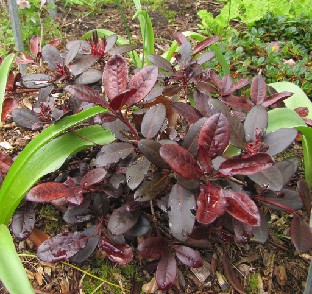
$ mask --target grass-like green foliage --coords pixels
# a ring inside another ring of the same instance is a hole
[[[198,26],[206,33],[211,34],[222,34],[224,30],[230,29],[229,25],[231,20],[235,20],[237,19],[249,26],[253,25],[257,21],[263,18],[268,12],[275,16],[279,16],[283,15],[291,18],[303,16],[312,17],[312,8],[310,0],[265,0],[261,1],[261,6],[258,1],[248,0],[229,0],[223,7],[218,15],[215,18],[212,13],[205,10],[198,11],[198,15],[203,23]]]
[[[35,293],[28,279],[24,268],[16,251],[13,241],[12,237],[9,230],[6,225],[0,223],[0,278],[2,282],[10,293],[19,294],[33,294]]]
[[[0,116],[1,118],[2,110],[2,106],[4,99],[5,90],[8,76],[10,71],[11,66],[15,57],[15,55],[14,54],[10,54],[4,59],[0,66]]]

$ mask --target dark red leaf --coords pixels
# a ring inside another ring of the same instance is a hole
[[[72,206],[74,207],[69,207],[66,211],[63,216],[64,221],[69,224],[76,224],[88,221],[92,218],[90,209],[87,208],[83,206]]]
[[[143,99],[151,90],[155,84],[157,80],[158,74],[158,68],[155,66],[148,66],[144,68],[143,68],[139,71],[133,76],[132,77],[129,83],[129,88],[133,88],[138,90],[137,91],[126,103],[128,107],[129,107],[137,103]]]
[[[312,205],[311,204],[312,197],[310,188],[308,183],[304,179],[300,179],[297,183],[297,188],[298,192],[303,204],[305,210],[309,213],[311,212]]]
[[[290,232],[292,241],[296,249],[299,253],[301,253],[309,251],[312,247],[312,234],[310,226],[300,217],[296,214],[295,214],[292,220],[291,225]]]
[[[92,84],[100,81],[102,77],[102,72],[96,69],[92,68],[91,68],[84,72],[75,79],[75,84],[79,84],[84,85]]]
[[[65,87],[65,90],[68,92],[76,98],[83,101],[96,104],[101,106],[107,108],[108,104],[104,101],[104,97],[101,96],[98,91],[88,86],[82,85],[70,85]]]
[[[136,161],[130,165],[129,165],[127,169],[126,174],[127,183],[130,189],[132,190],[136,189],[143,180],[150,166],[150,162],[144,157],[140,158]]]
[[[196,63],[201,65],[210,60],[215,56],[215,52],[211,51],[206,51],[208,52],[205,52],[199,55],[195,58]]]
[[[185,241],[192,231],[195,221],[195,217],[192,211],[195,210],[196,204],[195,200],[194,195],[191,191],[185,189],[177,184],[172,187],[169,197],[168,202],[168,206],[170,209],[168,213],[169,221],[169,228],[173,236],[179,240]]]
[[[252,141],[256,141],[257,137],[257,134],[261,134],[264,133],[264,129],[267,128],[268,122],[268,115],[266,109],[261,105],[256,105],[249,111],[244,122],[245,136],[247,142]]]
[[[78,54],[91,54],[91,47],[90,42],[83,40],[74,40],[66,43],[66,49],[69,51],[74,47],[78,46],[79,48]]]
[[[37,89],[49,86],[51,83],[53,79],[53,77],[49,75],[43,74],[26,74],[28,75],[23,75],[21,78],[21,82],[24,87],[33,89]]]
[[[249,176],[250,179],[265,189],[270,189],[274,191],[280,191],[282,188],[284,184],[283,179],[283,175],[281,171],[280,171],[278,167],[273,166],[264,170]]]
[[[199,146],[198,155],[201,161],[208,157],[211,159],[213,159],[222,154],[228,145],[230,138],[230,133],[229,122],[223,114],[214,114],[206,120],[199,134],[198,144]]]
[[[266,83],[262,76],[260,75],[256,75],[253,79],[251,85],[250,91],[250,95],[255,105],[259,105],[263,103],[263,102],[266,97],[266,91],[267,91],[266,87]]]
[[[208,102],[210,98],[211,99],[212,99],[211,95],[208,93],[209,94],[205,94],[196,89],[195,90],[193,96],[194,96],[194,100],[196,104],[197,109],[199,110],[202,115],[203,116],[210,117],[212,113],[211,108]]]
[[[235,146],[241,149],[244,149],[246,143],[245,138],[245,132],[244,127],[241,121],[237,115],[233,114],[229,115],[231,116],[226,116],[229,122],[230,132],[230,143]]]
[[[2,171],[5,175],[9,170],[10,168],[13,163],[13,159],[8,155],[2,152],[0,152],[0,167],[1,173]]]
[[[137,222],[140,215],[139,211],[133,211],[129,210],[127,205],[125,204],[119,208],[115,210],[114,210],[109,219],[107,226],[108,230],[114,235],[119,235],[123,234],[132,228]]]
[[[63,58],[62,58],[58,49],[50,44],[46,44],[42,49],[42,56],[44,61],[48,63],[48,66],[51,71],[55,71],[58,69],[58,65],[63,65]]]
[[[37,57],[39,50],[39,46],[41,41],[40,37],[36,36],[33,36],[30,40],[29,45],[29,49],[33,56],[36,57]]]
[[[196,251],[193,249],[189,247],[183,246],[176,246],[175,249],[176,253],[176,257],[184,264],[188,266],[193,268],[197,268],[202,266],[202,259],[198,251]]]
[[[137,49],[139,47],[135,44],[128,44],[124,45],[120,45],[115,47],[108,52],[109,54],[113,56],[117,55],[121,55],[130,51]]]
[[[48,262],[66,261],[67,260],[74,255],[80,250],[86,246],[88,239],[83,232],[76,232],[72,233],[65,233],[59,234],[43,242],[39,247],[37,252],[37,256],[42,260]]]
[[[249,79],[241,79],[232,84],[230,88],[230,92],[232,93],[237,90],[242,88],[248,84],[249,84]]]
[[[65,65],[69,65],[71,61],[75,58],[80,50],[81,44],[81,42],[74,42],[69,48],[66,54],[64,59],[64,63]]]
[[[96,167],[97,166],[101,166],[103,167],[111,163],[115,163],[122,159],[126,158],[127,156],[131,154],[134,149],[132,145],[128,143],[122,142],[113,142],[113,143],[103,146],[101,150],[97,155],[95,162]]]
[[[112,35],[106,38],[105,43],[106,41],[106,45],[104,51],[107,52],[112,49],[112,48],[115,44],[118,38],[119,37],[115,34],[113,35]]]
[[[151,259],[158,259],[162,257],[163,256],[168,254],[168,242],[165,238],[161,237],[149,237],[141,242],[138,246],[138,251],[144,258]]]
[[[27,202],[23,205],[23,206],[19,207],[14,214],[11,225],[12,231],[14,236],[20,240],[24,240],[25,239],[29,236],[33,229],[35,224],[35,211],[33,203]]]
[[[190,124],[192,124],[199,120],[202,116],[199,112],[199,111],[194,108],[188,104],[183,102],[175,102],[173,103],[173,107],[178,113],[178,114],[185,118],[188,122]]]
[[[141,202],[144,201],[149,201],[153,199],[157,196],[161,194],[167,187],[170,181],[169,177],[166,175],[161,174],[163,173],[154,173],[151,178],[150,180],[144,180],[142,184],[140,186],[136,191],[134,195],[134,199]]]
[[[220,37],[216,36],[212,36],[214,37],[210,37],[204,40],[197,44],[195,48],[194,47],[194,52],[193,54],[195,55],[199,53],[204,50],[211,45],[219,41],[220,39]]]
[[[86,71],[98,61],[99,57],[94,55],[77,55],[73,64],[68,65],[68,69],[69,68],[72,75],[77,76],[81,74]]]
[[[245,111],[249,111],[251,109],[252,105],[252,103],[245,97],[244,96],[240,97],[236,96],[231,94],[231,95],[218,98],[222,101],[222,102],[234,108],[238,108]]]
[[[105,169],[101,168],[96,168],[86,173],[81,180],[80,184],[83,188],[86,187],[93,186],[91,185],[97,184],[102,181],[107,173],[107,172]]]
[[[196,178],[200,177],[203,173],[198,164],[196,160],[187,150],[180,146],[175,144],[164,144],[160,149],[160,153],[161,157],[165,160],[176,173],[185,178],[189,179]]]
[[[171,72],[172,70],[172,66],[170,62],[166,59],[162,57],[155,54],[154,55],[150,55],[148,56],[148,60],[150,61],[156,66],[161,69],[165,71]]]
[[[266,169],[270,167],[274,162],[271,156],[265,153],[257,153],[257,154],[247,157],[241,158],[237,157],[228,159],[221,163],[220,167],[219,168],[219,172],[220,172],[227,175],[251,175]]]
[[[127,230],[126,236],[135,237],[139,237],[145,235],[151,228],[151,223],[143,216],[141,216],[138,221],[134,227],[128,231]]]
[[[168,167],[167,165],[160,155],[160,153],[159,151],[162,145],[157,141],[152,140],[148,139],[142,139],[138,142],[138,146],[143,155],[151,162],[157,165],[162,168],[164,168]]]
[[[102,83],[106,94],[109,100],[111,100],[126,90],[128,86],[128,68],[126,60],[120,55],[113,55],[107,62],[104,68],[102,79]],[[135,88],[134,86],[129,88]]]
[[[294,94],[289,92],[284,91],[284,92],[273,94],[266,99],[262,102],[262,105],[267,108],[268,107],[274,104],[284,100],[285,99],[292,96]]]
[[[200,192],[199,196],[197,200],[197,205],[196,218],[198,222],[205,224],[209,224],[213,222],[216,218],[224,214],[226,207],[226,202],[223,190],[218,186],[209,184],[206,186],[202,186]]]
[[[218,89],[220,92],[222,89],[222,82],[218,75],[213,71],[210,71],[210,76],[211,80],[213,83]]]
[[[184,42],[188,41],[186,37],[184,36],[182,32],[175,32],[174,34],[174,38],[177,42],[179,46],[183,44]]]
[[[169,255],[164,255],[160,260],[157,267],[156,276],[156,281],[159,289],[163,291],[165,291],[169,289],[173,284],[176,278],[177,271],[176,260],[173,256]]]
[[[182,146],[194,156],[196,156],[198,149],[198,138],[202,127],[208,118],[207,117],[203,117],[193,124],[190,127],[186,135],[185,136]]]
[[[137,91],[137,89],[129,89],[131,90],[126,90],[123,92],[114,97],[109,104],[109,107],[114,110],[121,110],[122,107],[126,104],[127,100],[131,98]]]
[[[108,258],[112,261],[120,265],[123,265],[129,263],[133,258],[133,252],[132,247],[124,243],[119,244],[115,243],[114,243],[107,237],[105,238],[101,238],[98,245],[100,249],[106,253]]]
[[[260,210],[259,209],[260,219],[260,225],[258,226],[253,226],[252,228],[252,232],[257,241],[261,243],[265,243],[267,240],[269,236],[269,229],[268,220],[265,214]]]
[[[274,166],[278,168],[282,174],[283,176],[283,186],[287,184],[289,181],[294,175],[297,170],[298,166],[299,163],[298,158],[292,157],[293,158],[288,158],[282,161],[277,162]]]
[[[81,263],[88,259],[97,247],[101,235],[101,231],[97,225],[93,225],[82,232],[88,239],[86,246],[82,249],[80,250],[73,256],[70,258],[70,262]]]
[[[155,105],[148,109],[143,118],[141,126],[141,132],[144,137],[148,139],[150,139],[157,135],[157,134],[161,128],[165,120],[166,116],[166,108],[162,103]]]
[[[224,271],[226,277],[230,282],[232,286],[235,290],[241,294],[245,294],[246,293],[243,288],[235,273],[227,255],[224,252],[221,257],[221,259]]]
[[[260,226],[260,216],[258,208],[254,202],[254,201],[249,198],[246,194],[240,192],[236,192],[232,190],[224,190],[224,195],[227,203],[226,207],[226,211],[238,220],[251,226]]]
[[[34,202],[50,202],[54,200],[60,199],[64,199],[67,200],[71,198],[76,194],[78,194],[76,195],[82,194],[81,188],[79,187],[69,187],[63,184],[64,183],[52,182],[47,182],[45,183],[39,184],[31,189],[27,194],[26,196],[26,200]]]
[[[3,103],[2,108],[1,121],[4,121],[10,118],[11,116],[11,112],[15,109],[19,107],[19,101],[17,99],[13,98],[7,98],[9,99],[5,99]]]
[[[297,135],[297,130],[293,128],[281,128],[274,132],[267,134],[263,137],[263,143],[264,143],[269,146],[269,149],[265,152],[267,153],[272,156],[273,156],[285,150],[295,139]]]

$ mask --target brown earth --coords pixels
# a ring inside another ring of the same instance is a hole
[[[234,269],[234,273],[247,293],[299,293],[303,291],[309,264],[312,258],[311,254],[297,254],[290,241],[289,232],[291,216],[273,212],[270,224],[270,240],[265,244],[260,244],[255,242],[230,244],[226,243],[222,244],[221,248],[210,248],[200,251],[205,260],[204,267],[197,271],[193,271],[181,265],[176,285],[167,293],[236,293],[229,284],[236,282],[227,280],[220,260],[215,260],[216,253],[220,253],[220,249],[227,253]],[[132,284],[131,275],[120,272],[113,272],[116,266],[106,261],[98,252],[94,258],[78,268],[65,263],[53,264],[39,261],[35,256],[21,257],[26,268],[29,277],[37,293],[129,293]],[[155,10],[151,7],[149,11],[153,21],[156,43],[156,50],[162,52],[167,49],[172,40],[173,33],[177,31],[197,31],[198,18],[196,12],[201,9],[208,9],[216,12],[221,7],[217,2],[207,1],[171,0],[173,1],[164,1],[165,5]],[[79,38],[88,31],[97,28],[103,28],[111,30],[117,34],[126,37],[124,25],[116,5],[104,5],[91,13],[86,7],[59,7],[58,19],[65,40],[73,40]],[[37,134],[33,132],[26,132],[12,124],[4,124],[0,131],[0,142],[7,141],[13,148],[9,151],[15,155]],[[52,235],[60,232],[59,226],[66,230],[60,220],[61,216],[59,212],[50,207],[50,210],[41,210],[38,228]],[[153,275],[141,269],[139,261],[134,270],[139,278],[141,284],[152,293],[164,293],[153,289]],[[100,269],[104,269],[98,264],[105,263],[112,268],[112,273],[107,275],[107,280],[118,284],[122,289],[98,281],[96,277],[89,277],[90,270],[98,267],[97,277],[102,276]],[[132,36],[139,40],[139,27],[136,19],[132,20],[133,10],[128,6],[125,10]],[[34,240],[27,240],[16,244],[19,252],[27,254],[35,254],[34,245]],[[5,289],[0,287],[0,293],[6,293]],[[171,14],[175,14],[174,18],[166,18]]]

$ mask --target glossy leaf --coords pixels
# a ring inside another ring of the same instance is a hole
[[[274,132],[267,134],[263,137],[263,143],[264,143],[269,146],[269,149],[265,152],[268,154],[272,156],[273,156],[285,150],[295,139],[297,135],[297,130],[293,128],[283,128]]]
[[[189,124],[192,124],[199,120],[202,116],[197,110],[188,104],[183,102],[174,102],[173,105],[173,107],[178,113],[180,115],[187,120]]]
[[[210,160],[216,158],[217,156],[222,154],[229,143],[230,135],[229,126],[229,122],[223,114],[215,114],[207,119],[200,131],[199,136],[198,142],[199,146],[198,155],[201,163],[205,162],[208,157]],[[204,164],[203,163],[203,167],[206,168]]]
[[[133,252],[132,248],[128,245],[124,243],[118,244],[113,242],[107,238],[101,238],[98,245],[100,249],[106,253],[108,258],[109,259],[114,262],[120,265],[123,265],[129,263],[133,258]]]
[[[202,41],[195,46],[193,54],[195,55],[199,53],[204,50],[212,44],[213,44],[219,41],[220,39],[220,37],[216,36],[212,36],[214,37],[210,37]]]
[[[141,126],[141,132],[144,137],[148,139],[150,139],[157,135],[157,134],[160,130],[165,120],[166,116],[166,108],[162,103],[155,105],[148,109],[143,118]]]
[[[196,204],[195,200],[194,195],[191,191],[185,189],[177,184],[175,184],[172,188],[169,195],[168,204],[169,210],[168,214],[169,220],[169,227],[172,235],[179,240],[182,241],[186,240],[191,233],[195,222],[195,215],[191,212],[195,211]]]
[[[196,178],[200,177],[203,173],[201,169],[200,169],[196,160],[187,150],[182,147],[178,145],[168,144],[164,144],[160,149],[160,153],[161,157],[165,160],[174,171],[181,176],[188,179]]]
[[[278,168],[282,174],[283,178],[283,186],[285,186],[294,175],[297,170],[299,162],[297,158],[293,157],[294,158],[288,158],[282,161],[277,162],[274,166]]]
[[[125,204],[119,208],[115,210],[114,210],[109,219],[107,226],[108,230],[114,235],[119,235],[123,234],[129,230],[137,223],[139,216],[139,211],[129,211],[126,204]]]
[[[120,159],[124,159],[125,158],[132,153],[134,149],[132,145],[128,143],[120,142],[115,142],[110,144],[103,147],[102,148],[100,152],[98,153],[95,161],[95,165],[104,167],[108,165],[109,164],[118,162]]]
[[[264,78],[260,75],[256,75],[253,79],[251,85],[250,91],[250,95],[254,103],[254,104],[258,105],[262,104],[262,103],[266,97],[266,84]]]
[[[223,190],[218,186],[209,184],[206,186],[202,186],[200,192],[199,196],[197,199],[197,204],[196,217],[197,221],[204,224],[208,224],[212,223],[215,219],[224,214],[226,207],[226,202]]]
[[[34,202],[42,203],[43,202],[50,202],[57,199],[68,199],[75,195],[75,196],[79,197],[79,194],[82,194],[82,190],[79,186],[77,187],[69,187],[63,184],[64,183],[52,182],[46,182],[48,183],[43,183],[39,184],[31,189],[27,194],[26,196],[26,200]]]
[[[149,170],[150,164],[149,160],[143,157],[144,158],[140,158],[132,164],[128,166],[126,173],[127,185],[128,183],[129,188],[133,190],[136,189],[143,180],[148,170]]]
[[[126,60],[120,55],[113,55],[107,62],[104,68],[102,79],[102,83],[106,94],[109,100],[111,100],[126,90],[128,86],[128,68]],[[133,86],[129,88],[134,88]]]
[[[9,231],[6,225],[0,223],[0,275],[1,281],[10,293],[19,294],[34,294],[35,292],[32,287],[29,281],[24,267],[16,251],[14,243]]]
[[[157,165],[162,168],[168,167],[167,166],[167,165],[160,155],[160,153],[159,151],[162,145],[157,141],[152,140],[148,139],[142,139],[138,142],[138,146],[143,155],[151,162]]]
[[[251,175],[266,169],[272,166],[273,162],[274,162],[271,156],[265,153],[258,153],[256,154],[248,157],[240,158],[232,158],[228,159],[221,163],[220,167],[219,168],[219,172],[220,172],[227,175]]]
[[[83,85],[70,85],[68,86],[64,89],[76,98],[83,101],[96,104],[104,107],[107,106],[107,105],[104,100],[100,95],[98,91],[90,87]]]
[[[156,274],[156,281],[159,289],[163,291],[165,291],[169,289],[173,284],[176,278],[177,270],[176,259],[171,255],[164,255],[160,260],[157,267]]]
[[[139,237],[145,235],[151,228],[151,223],[143,216],[141,216],[138,221],[135,225],[135,226],[130,229],[131,230],[127,231],[126,235],[132,237]]]
[[[77,55],[80,49],[81,43],[77,42],[76,43],[72,43],[72,44],[69,48],[66,54],[64,59],[64,63],[65,65],[69,65],[71,61],[75,60],[74,59]]]
[[[119,94],[113,98],[112,97],[110,104],[109,102],[109,107],[114,110],[117,111],[117,110],[121,110],[122,107],[126,104],[127,100],[131,98],[137,91],[136,89],[129,89],[131,90],[126,90],[123,92]]]
[[[162,257],[163,256],[168,254],[168,242],[165,238],[161,237],[149,237],[141,242],[138,246],[138,251],[142,256],[143,257],[149,259],[158,259]]]
[[[96,168],[86,173],[81,180],[80,184],[83,188],[88,187],[101,182],[105,177],[107,173],[107,172],[105,169],[101,168]]]
[[[244,149],[246,143],[245,138],[245,132],[244,127],[241,121],[237,115],[233,114],[229,115],[231,116],[226,116],[227,120],[228,119],[230,131],[230,144],[241,149]]]
[[[43,242],[39,247],[37,251],[38,257],[43,261],[50,262],[65,261],[76,254],[80,250],[85,247],[87,243],[87,239],[86,235],[81,232],[77,232],[71,233],[65,233],[59,234]]]
[[[292,96],[293,94],[294,93],[283,91],[285,92],[277,93],[273,94],[263,101],[262,105],[267,108],[268,107],[274,104],[284,100]]]
[[[296,210],[302,209],[302,202],[299,196],[298,192],[292,190],[286,189],[282,189],[279,196],[270,193],[269,195],[264,195],[266,199],[273,203],[268,206],[272,207],[277,210],[283,210],[278,206],[274,206],[274,203],[276,203],[289,208]]]
[[[63,218],[65,222],[72,225],[85,222],[90,220],[92,218],[90,209],[87,208],[82,206],[73,206],[75,207],[68,208],[65,213],[64,212]]]
[[[94,225],[82,231],[84,232],[82,233],[88,237],[88,238],[86,246],[82,249],[80,250],[73,256],[70,259],[71,262],[79,263],[83,262],[89,258],[96,248],[100,239],[101,231],[96,225]]]
[[[232,190],[224,190],[224,195],[226,199],[227,204],[226,211],[235,218],[240,221],[251,226],[260,226],[260,216],[258,208],[254,201],[249,198],[246,194],[240,192],[236,192]]]
[[[77,76],[81,74],[86,71],[98,61],[99,57],[94,55],[80,55],[75,57],[75,62],[69,65],[68,66],[69,69],[72,74],[72,75]]]
[[[183,246],[175,246],[176,256],[181,262],[189,267],[196,268],[201,267],[203,262],[202,263],[202,259],[198,251],[196,251],[193,249],[189,247]]]
[[[249,111],[244,122],[245,136],[247,142],[252,141],[256,141],[256,134],[258,133],[260,134],[264,132],[268,125],[268,115],[266,109],[261,105],[256,105]]]
[[[182,146],[194,156],[196,156],[198,149],[198,140],[200,131],[207,119],[207,117],[203,117],[193,124],[190,127],[188,131],[185,136]]]
[[[35,224],[35,211],[34,206],[31,202],[26,202],[24,205],[17,209],[13,217],[11,225],[13,235],[20,240],[24,240],[25,239],[29,236],[33,229]]]
[[[147,66],[142,69],[135,74],[131,79],[129,83],[129,88],[133,88],[138,90],[137,91],[126,103],[128,107],[129,107],[137,103],[143,99],[151,90],[155,84],[157,80],[158,72],[158,68],[154,66]]]
[[[305,223],[303,219],[296,214],[295,214],[292,220],[291,225],[290,232],[292,241],[296,249],[299,253],[308,252],[312,247],[312,234],[310,226],[306,223]]]
[[[283,175],[279,168],[274,166],[273,166],[254,174],[250,175],[249,176],[250,179],[265,189],[270,189],[274,191],[280,191],[282,188],[284,184]]]
[[[6,98],[3,103],[2,108],[1,121],[5,121],[9,119],[13,110],[18,108],[19,107],[19,103],[18,99],[12,98]]]
[[[75,84],[79,84],[86,85],[95,83],[100,81],[102,77],[102,72],[96,69],[90,68],[77,77],[75,81]]]

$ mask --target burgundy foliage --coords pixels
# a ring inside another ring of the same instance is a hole
[[[194,49],[183,33],[174,34],[179,48],[172,63],[160,56],[154,55],[146,57],[153,65],[147,66],[130,73],[124,53],[134,49],[135,45],[115,46],[117,35],[101,40],[95,31],[90,41],[75,40],[67,43],[64,51],[54,42],[45,45],[39,53],[40,38],[35,37],[29,42],[32,56],[22,55],[19,62],[39,64],[41,57],[50,69],[43,74],[15,75],[10,73],[3,110],[5,117],[11,117],[18,124],[28,129],[39,130],[67,115],[76,113],[93,105],[98,105],[108,110],[105,114],[97,116],[85,123],[96,123],[111,130],[116,137],[114,142],[101,147],[96,146],[84,159],[72,170],[58,176],[56,180],[38,184],[27,193],[25,205],[18,210],[12,221],[12,232],[20,239],[26,238],[34,228],[34,203],[51,203],[59,208],[70,232],[51,237],[38,247],[38,257],[47,262],[66,260],[81,263],[91,256],[97,247],[104,252],[109,260],[118,264],[127,264],[133,259],[135,246],[142,258],[155,262],[157,286],[162,290],[167,290],[176,282],[177,266],[181,263],[189,267],[201,267],[202,259],[196,248],[220,247],[223,242],[248,241],[252,236],[259,242],[264,243],[269,237],[268,222],[269,216],[261,212],[264,206],[293,213],[290,235],[296,249],[302,253],[312,248],[312,235],[304,214],[295,212],[303,207],[309,213],[311,209],[311,191],[304,179],[298,182],[297,191],[289,187],[289,182],[297,170],[298,160],[291,158],[281,160],[274,157],[287,148],[296,138],[297,131],[293,129],[282,129],[266,134],[269,108],[282,105],[284,99],[291,96],[289,92],[269,93],[264,77],[258,75],[250,81],[246,79],[235,79],[229,74],[222,77],[205,65],[215,55],[208,47],[218,41],[219,37],[210,37],[197,44]],[[237,292],[245,293],[227,256],[219,253],[226,277]],[[12,95],[24,91],[38,92],[38,98],[31,109],[18,107]],[[8,155],[0,154],[1,177],[5,176],[13,161]],[[55,98],[65,92],[64,99]],[[304,116],[307,110],[297,109]],[[239,151],[233,153],[234,146]]]

